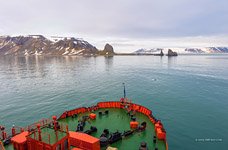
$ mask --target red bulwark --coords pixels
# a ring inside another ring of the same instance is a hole
[[[69,130],[70,143],[71,145],[82,149],[89,150],[100,150],[100,143],[99,139],[96,138],[87,134],[83,133],[76,132],[70,131]]]
[[[22,150],[26,149],[27,145],[27,141],[26,136],[28,135],[28,131],[24,131],[26,132],[23,132],[11,138],[11,142],[13,143],[14,149],[21,150]]]
[[[70,150],[82,150],[84,149],[76,148],[74,148],[72,149]]]

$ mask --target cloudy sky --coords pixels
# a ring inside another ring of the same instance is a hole
[[[107,41],[112,44],[117,51],[132,51],[141,48],[166,47],[191,47],[214,46],[228,46],[228,0],[0,0],[0,35],[17,35],[40,34],[48,36],[54,35],[57,36],[71,36],[83,38],[101,49]]]

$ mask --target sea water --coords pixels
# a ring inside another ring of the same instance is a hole
[[[9,56],[0,57],[0,125],[6,126],[9,131],[13,124],[17,126],[25,126],[43,118],[51,117],[53,115],[59,115],[63,112],[77,107],[93,105],[100,101],[120,100],[118,99],[123,96],[123,88],[122,83],[124,82],[126,86],[127,97],[134,102],[145,106],[152,110],[154,116],[162,121],[167,132],[167,138],[170,150],[215,150],[213,149],[227,150],[228,144],[228,55],[205,55],[181,56],[176,57],[144,56],[125,56],[103,57],[87,57],[65,56],[56,57],[38,56],[15,57]]]

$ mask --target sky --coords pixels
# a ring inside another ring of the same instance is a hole
[[[228,46],[228,0],[0,0],[0,35],[9,35],[13,36],[20,35],[41,34],[45,36],[71,36],[85,39],[86,40],[100,49],[104,48],[105,43],[110,43],[117,52],[124,52],[136,50],[140,48],[171,47],[193,47],[216,46]]]

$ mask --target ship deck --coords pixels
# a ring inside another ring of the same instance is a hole
[[[109,132],[113,133],[114,132],[118,131],[122,133],[125,131],[130,130],[130,123],[131,119],[127,113],[126,110],[122,109],[114,108],[101,108],[93,112],[97,115],[97,116],[95,120],[91,120],[87,121],[85,127],[83,131],[89,130],[91,126],[95,126],[97,128],[97,132],[90,134],[93,136],[99,138],[101,134],[102,134],[104,129],[109,129]],[[135,116],[140,125],[144,120],[147,124],[146,130],[141,132],[136,132],[128,137],[122,139],[122,140],[112,144],[110,146],[118,148],[120,150],[129,149],[134,150],[138,150],[141,142],[146,142],[148,147],[148,149],[155,150],[153,149],[158,148],[160,150],[166,150],[166,145],[165,141],[161,140],[157,140],[156,144],[153,143],[153,137],[155,136],[154,125],[149,119],[147,116],[141,113],[136,112]],[[69,130],[72,131],[76,131],[77,125],[78,125],[78,121],[83,117],[81,116],[89,115],[89,112],[86,112],[82,114],[78,114],[78,116],[74,118],[70,117],[65,118],[58,121],[61,123],[68,124]],[[108,115],[105,115],[99,116],[98,112],[103,111],[104,113],[105,109],[109,111]]]

